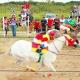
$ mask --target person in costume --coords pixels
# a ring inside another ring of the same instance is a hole
[[[69,28],[70,28],[70,33],[75,42],[77,42],[77,45],[79,43],[77,35],[77,29],[76,22],[78,22],[74,19],[76,18],[73,18],[71,15],[68,21],[67,19],[65,22],[65,26]]]
[[[44,32],[40,33],[37,33],[33,40],[32,45],[32,51],[39,53],[39,58],[38,62],[40,62],[42,55],[48,53],[48,47],[49,35],[44,33]]]
[[[66,38],[68,44],[66,45],[69,46],[74,46],[74,41],[70,36],[66,34],[65,38]]]
[[[77,43],[70,35],[66,34],[65,39],[66,37],[67,44],[65,45],[69,46],[78,47],[80,47],[80,45],[77,44]]]
[[[37,49],[40,45],[42,41],[43,35],[42,33],[36,33],[36,34],[33,39],[32,44],[32,51],[36,52]]]
[[[37,33],[41,32],[41,27],[42,29],[41,24],[41,22],[37,19],[35,20],[34,21],[34,29],[36,32]]]
[[[47,23],[48,29],[46,30],[51,30],[53,25],[54,20],[51,18],[49,18]]]

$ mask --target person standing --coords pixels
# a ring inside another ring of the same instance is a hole
[[[31,12],[29,15],[29,33],[33,32],[32,31],[33,25],[33,16]]]
[[[42,20],[41,20],[42,32],[46,32],[46,28],[47,22],[44,16]]]
[[[12,32],[13,37],[16,37],[16,28],[17,24],[16,26],[17,23],[15,15],[12,15],[12,18],[10,20],[10,24]]]
[[[54,20],[51,18],[49,18],[47,23],[48,29],[49,30],[51,30],[53,25]]]
[[[41,32],[41,23],[37,18],[34,22],[34,29],[36,32],[37,33]]]
[[[8,21],[7,17],[3,17],[2,24],[3,22],[3,27],[4,37],[7,37],[8,25]]]
[[[27,20],[26,19],[27,15],[26,12],[22,11],[21,12],[21,25],[23,28],[24,26],[26,30],[27,24]]]
[[[54,20],[54,23],[55,29],[60,30],[60,20],[57,16]]]

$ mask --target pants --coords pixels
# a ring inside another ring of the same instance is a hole
[[[37,33],[41,32],[41,29],[39,29],[35,28],[36,32]]]
[[[11,25],[11,28],[13,37],[17,36],[16,35],[16,25]]]

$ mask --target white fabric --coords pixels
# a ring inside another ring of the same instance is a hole
[[[21,13],[22,20],[25,16],[26,18],[26,13],[22,14]]]

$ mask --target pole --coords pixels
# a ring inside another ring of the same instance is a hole
[[[27,32],[27,36],[29,36],[29,14],[28,16],[28,21]]]

